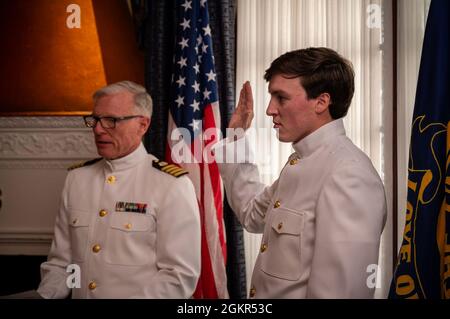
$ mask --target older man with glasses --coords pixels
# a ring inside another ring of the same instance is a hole
[[[72,298],[190,298],[194,292],[200,272],[200,224],[198,208],[194,187],[181,168],[161,161],[147,153],[141,141],[150,124],[152,109],[152,100],[143,87],[128,81],[123,81],[102,88],[94,94],[94,107],[92,115],[84,117],[85,125],[93,129],[96,145],[100,158],[73,167],[68,174],[62,194],[60,209],[55,226],[55,234],[48,260],[41,265],[42,280],[37,291],[43,298],[67,298],[72,291]]]

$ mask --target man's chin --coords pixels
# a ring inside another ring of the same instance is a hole
[[[285,136],[279,134],[279,131],[277,131],[277,135],[276,133],[277,138],[280,142],[287,143],[289,143],[293,141]]]
[[[113,157],[113,155],[109,152],[106,150],[101,148],[97,148],[97,151],[98,155],[108,160],[112,159]]]

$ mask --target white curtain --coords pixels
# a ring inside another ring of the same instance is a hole
[[[411,127],[414,105],[418,74],[419,69],[423,39],[428,11],[431,0],[398,0],[398,48],[397,63],[398,71],[397,75],[398,95],[397,101],[398,155],[398,198],[399,200],[397,238],[399,249],[402,242],[406,211],[407,183],[407,177],[408,159],[411,131]]]
[[[264,114],[268,102],[267,85],[263,79],[264,72],[275,58],[287,51],[314,46],[325,46],[334,49],[353,63],[355,71],[355,94],[349,112],[344,121],[348,136],[368,155],[385,183],[392,186],[392,173],[385,168],[390,168],[391,146],[390,141],[386,141],[386,136],[391,136],[392,124],[385,121],[392,118],[391,108],[385,109],[383,90],[383,76],[382,71],[386,64],[385,55],[392,56],[389,52],[390,47],[383,44],[383,16],[384,2],[379,0],[238,0],[237,63],[237,82],[238,90],[244,81],[250,80],[253,88],[255,105],[255,118],[253,124],[254,128],[263,128],[270,133],[271,119]],[[264,134],[256,135],[256,147],[257,161],[263,173],[262,180],[268,184],[276,179],[289,154],[292,152],[290,144],[282,144],[275,138],[274,131],[270,139]],[[377,292],[377,297],[384,297],[391,277],[392,263],[392,253],[389,249],[392,238],[391,213],[389,211],[388,224],[384,233],[380,260],[381,278],[381,288]],[[248,281],[250,277],[260,244],[260,236],[245,233],[245,241]]]

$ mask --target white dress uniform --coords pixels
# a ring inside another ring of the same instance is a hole
[[[295,150],[282,170],[279,177],[271,186],[267,187],[260,182],[257,166],[251,163],[229,164],[218,164],[229,202],[242,224],[249,232],[263,233],[260,251],[254,268],[250,290],[250,297],[259,298],[373,298],[374,289],[369,276],[373,274],[373,266],[378,260],[380,237],[384,226],[387,212],[383,185],[369,158],[346,137],[342,119],[338,119],[325,125],[292,146]],[[234,143],[227,143],[222,151],[228,152]]]
[[[158,161],[155,157],[147,153],[142,143],[134,152],[120,159],[110,160],[101,159],[90,165],[71,170],[66,179],[59,214],[56,219],[55,234],[48,260],[41,265],[41,283],[37,292],[45,298],[65,298],[71,293],[66,282],[70,274],[65,270],[69,264],[79,265],[81,272],[81,287],[72,289],[72,298],[190,298],[195,290],[200,272],[201,233],[198,206],[193,185],[187,176],[174,177],[185,173],[180,169]]]

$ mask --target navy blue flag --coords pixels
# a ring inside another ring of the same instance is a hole
[[[423,45],[412,126],[411,141],[408,170],[408,186],[406,220],[402,245],[399,252],[398,261],[390,289],[389,298],[450,298],[450,176],[449,172],[450,156],[450,106],[448,96],[450,85],[450,61],[449,38],[449,0],[432,0],[428,15]]]

